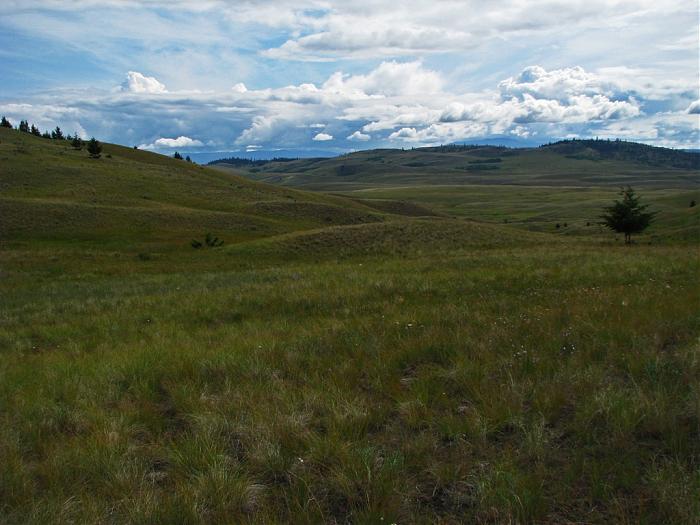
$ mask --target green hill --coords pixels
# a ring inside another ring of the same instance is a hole
[[[628,184],[640,189],[644,200],[660,213],[648,233],[653,241],[700,241],[700,207],[689,207],[690,201],[700,202],[700,154],[622,141],[592,140],[559,141],[539,148],[515,149],[492,146],[446,146],[401,150],[379,150],[363,151],[330,159],[284,159],[244,162],[239,159],[225,159],[212,165],[220,170],[280,186],[319,190],[354,199],[358,202],[383,211],[413,215],[407,206],[417,207],[416,214],[425,215],[427,210],[434,214],[494,223],[529,230],[587,237],[609,235],[599,225],[601,210],[615,198],[620,186]]]
[[[250,181],[242,177],[148,152],[105,143],[101,159],[91,159],[85,150],[74,150],[67,141],[46,140],[12,130],[0,129],[0,233],[4,241],[44,240],[53,242],[87,240],[100,244],[129,242],[188,243],[190,238],[211,231],[223,236],[228,243],[331,225],[356,224],[389,220],[405,214],[416,215],[416,207],[408,208],[400,203],[389,203],[385,206],[369,206],[358,200],[281,188]]]
[[[576,140],[560,142],[536,148],[513,149],[491,146],[445,146],[403,150],[387,149],[362,151],[328,159],[276,160],[246,164],[223,160],[212,164],[220,169],[233,168],[252,179],[281,185],[328,191],[342,191],[391,186],[500,184],[538,186],[611,186],[630,185],[647,187],[682,188],[696,187],[700,182],[700,155],[693,153],[621,141]]]

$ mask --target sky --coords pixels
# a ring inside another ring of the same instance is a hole
[[[46,130],[58,125],[66,132],[169,154],[177,151],[203,156],[308,156],[382,147],[404,147],[497,140],[529,146],[566,138],[618,138],[674,148],[700,148],[699,33],[697,0],[427,0],[195,0],[1,0],[0,5],[0,113],[15,123],[24,118]]]

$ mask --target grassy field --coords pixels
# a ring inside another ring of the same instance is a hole
[[[674,224],[658,223],[659,242],[623,246],[610,235],[557,235],[504,224],[495,203],[477,215],[477,199],[459,209],[444,192],[415,204],[391,200],[364,200],[370,192],[331,196],[268,186],[147,153],[107,146],[108,157],[93,161],[63,145],[3,132],[0,144],[0,523],[600,523],[695,524],[700,519],[700,303],[698,246],[690,235],[674,241],[675,221],[684,229],[686,194],[659,193]],[[224,247],[194,250],[188,242],[210,230],[225,241]],[[586,203],[606,196],[573,192],[561,201]]]
[[[425,185],[410,187],[384,187],[344,192],[345,196],[356,198],[365,203],[389,199],[393,202],[400,200],[420,204],[444,215],[499,224],[505,224],[522,229],[566,235],[594,237],[600,239],[610,239],[612,234],[600,225],[601,210],[619,196],[619,189],[609,188],[540,187],[499,185],[483,186],[452,186]],[[645,242],[687,241],[695,243],[700,242],[700,206],[689,207],[691,202],[700,203],[700,189],[674,189],[642,188],[637,191],[642,200],[658,213],[656,220],[640,239]]]

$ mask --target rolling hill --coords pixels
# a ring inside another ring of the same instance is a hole
[[[684,151],[653,147],[632,142],[599,140],[577,140],[559,142],[535,148],[511,148],[492,146],[444,146],[403,150],[389,149],[362,151],[333,158],[261,161],[252,163],[242,163],[224,159],[211,164],[220,169],[234,168],[250,179],[288,186],[326,191],[342,191],[391,186],[448,185],[489,185],[498,184],[540,186],[617,186],[629,184],[643,187],[686,188],[696,187],[700,182],[700,155]]]
[[[191,237],[210,232],[224,234],[227,242],[236,242],[319,227],[359,224],[399,219],[403,216],[434,215],[431,211],[411,204],[392,201],[368,204],[360,200],[281,188],[248,180],[242,177],[148,152],[105,143],[102,158],[92,160],[84,150],[74,150],[67,141],[52,141],[12,130],[0,129],[0,236],[4,242],[43,241],[89,241],[99,244],[128,242],[161,244],[188,243]]]

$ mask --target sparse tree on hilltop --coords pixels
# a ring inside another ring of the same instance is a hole
[[[185,157],[187,158],[185,159],[186,161],[191,163],[192,161],[189,155]]]
[[[648,205],[644,205],[640,204],[639,199],[632,188],[629,186],[620,192],[622,199],[616,200],[612,206],[605,208],[605,214],[601,216],[605,225],[612,230],[625,235],[625,244],[631,244],[631,238],[632,234],[640,233],[646,229],[653,221],[656,212],[647,212]]]
[[[74,137],[71,142],[72,147],[77,150],[78,150],[82,149],[83,143],[83,142],[80,138],[76,133]]]
[[[33,124],[32,123],[30,131],[32,135],[39,137],[41,137],[41,133],[39,129]]]
[[[41,137],[45,139],[51,139],[51,135],[48,131],[44,131],[46,132],[42,133]]]
[[[30,131],[30,127],[28,121],[24,120],[21,120],[19,126],[18,130],[22,132],[29,133]]]
[[[102,151],[102,145],[93,137],[88,141],[87,148],[88,152],[92,158],[99,158]]]
[[[64,136],[61,129],[57,126],[51,133],[51,138],[57,140],[64,140]]]
[[[174,154],[174,159],[181,160],[183,160],[183,158],[180,153],[176,151]]]
[[[10,121],[4,116],[3,116],[0,122],[0,127],[12,129],[13,126],[12,125]]]

